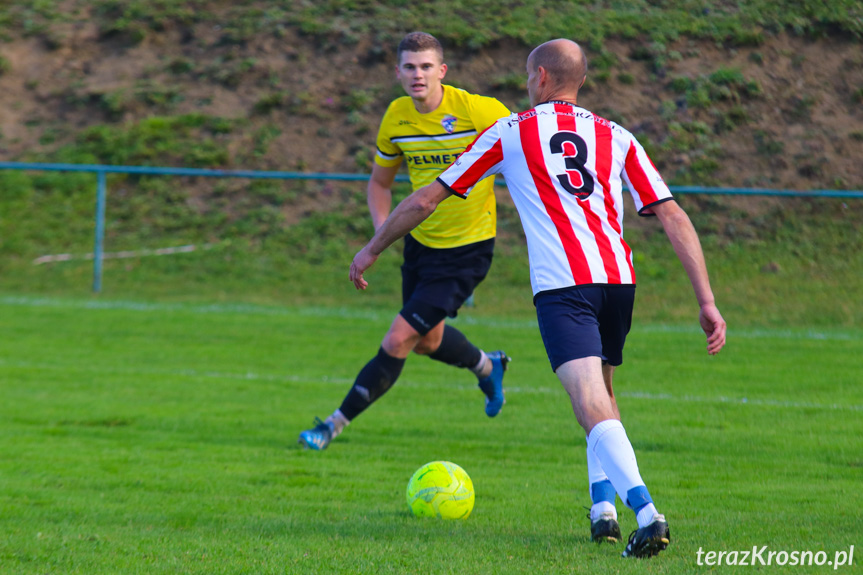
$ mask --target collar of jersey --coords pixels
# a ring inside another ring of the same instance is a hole
[[[549,100],[536,105],[538,106],[537,107],[544,104],[555,104],[568,105],[576,107],[578,107],[578,105],[574,103],[565,101],[557,100]]]

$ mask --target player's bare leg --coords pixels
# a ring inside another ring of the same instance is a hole
[[[444,336],[445,322],[441,321],[424,335],[419,340],[412,349],[413,352],[420,355],[429,355],[435,352],[440,346]]]
[[[558,367],[557,374],[570,397],[576,418],[588,435],[588,457],[594,456],[616,492],[628,507],[635,511],[639,527],[631,536],[623,555],[641,557],[653,555],[666,547],[670,539],[670,533],[664,517],[657,512],[649,493],[639,473],[634,451],[622,425],[610,385],[614,369],[603,369],[600,357],[588,357],[569,361]]]
[[[589,487],[589,493],[592,504],[589,515],[591,522],[591,539],[598,543],[618,543],[622,537],[618,521],[616,505],[616,493],[596,454],[588,449],[586,453]],[[621,419],[614,394],[612,381],[615,367],[603,361],[602,366],[602,374],[606,390],[610,399],[612,410],[616,418]]]
[[[612,382],[615,369],[615,366],[609,364],[603,361],[602,367],[602,371],[604,382],[616,417],[619,421],[621,419],[615,396],[614,395]]]

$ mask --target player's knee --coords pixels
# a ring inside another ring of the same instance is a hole
[[[413,352],[420,355],[432,355],[441,348],[444,331],[439,325],[423,335],[418,339],[413,347]]]
[[[423,343],[419,343],[412,349],[413,353],[420,355],[429,355],[433,351],[429,347],[422,344]]]
[[[432,344],[424,339],[421,339],[416,345],[413,349],[413,352],[420,355],[429,355],[433,353],[437,348],[439,344],[433,346]]]
[[[406,357],[411,350],[416,348],[418,344],[419,338],[413,334],[409,334],[398,332],[390,332],[385,337],[381,346],[389,355],[397,357]]]

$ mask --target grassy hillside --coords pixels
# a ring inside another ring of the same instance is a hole
[[[652,3],[641,0],[622,0],[611,5],[606,3],[548,1],[493,4],[480,1],[436,0],[415,6],[396,0],[377,2],[346,0],[332,0],[288,2],[251,0],[230,3],[211,0],[192,0],[179,4],[166,0],[99,0],[88,2],[11,0],[0,24],[8,31],[55,37],[61,24],[79,22],[92,17],[103,35],[122,35],[132,42],[142,42],[153,32],[201,23],[219,23],[227,42],[247,42],[262,34],[283,34],[287,28],[299,28],[304,34],[358,43],[366,36],[383,42],[400,36],[405,29],[427,29],[454,45],[481,48],[501,39],[516,39],[532,45],[554,36],[574,36],[589,41],[601,41],[610,37],[672,39],[682,36],[743,44],[761,44],[767,36],[787,29],[799,34],[814,37],[843,33],[860,39],[863,35],[862,8],[851,0],[835,0],[828,4],[814,0],[781,1],[715,2],[704,0]]]
[[[204,151],[195,164],[252,168],[349,172],[369,170],[378,120],[389,101],[401,91],[393,82],[394,47],[404,32],[425,28],[443,39],[450,67],[447,82],[497,97],[513,109],[526,107],[524,60],[531,47],[549,38],[568,35],[584,44],[592,67],[582,97],[583,105],[628,126],[642,140],[672,183],[797,188],[863,188],[863,174],[855,161],[863,151],[863,58],[861,48],[863,12],[858,2],[674,2],[658,4],[627,0],[613,5],[573,2],[513,2],[506,5],[442,0],[413,6],[400,2],[169,2],[50,0],[35,2],[11,0],[0,17],[0,155],[6,159],[51,160],[66,146],[80,146],[86,131],[104,124],[130,130],[146,118],[202,115],[217,123],[226,153],[214,157]],[[161,164],[179,161],[154,149],[136,159]],[[91,158],[105,163],[119,159],[109,152]]]
[[[377,123],[389,100],[400,93],[392,78],[393,48],[402,33],[419,28],[437,34],[446,44],[450,83],[495,96],[513,109],[525,106],[524,59],[533,44],[563,34],[583,42],[591,59],[590,80],[581,98],[584,105],[633,129],[671,184],[862,189],[863,59],[859,2],[650,3],[629,1],[610,5],[563,2],[489,4],[481,2],[250,2],[12,1],[0,16],[0,160],[185,166],[366,173],[370,166]],[[398,255],[394,250],[378,265],[371,294],[355,295],[344,277],[352,253],[372,232],[365,210],[363,184],[110,176],[106,251],[153,249],[194,244],[198,252],[106,261],[104,297],[259,301],[269,303],[364,303],[391,307],[397,291]],[[860,202],[689,196],[681,198],[702,235],[719,295],[735,322],[754,324],[854,325],[860,322],[861,255]],[[43,255],[91,253],[95,184],[93,175],[0,171],[0,292],[87,296],[93,264],[85,259],[33,265]],[[661,321],[691,321],[689,288],[654,222],[627,221],[639,276],[639,314]],[[501,187],[501,238],[492,278],[479,291],[477,313],[530,314],[524,247],[517,219]]]

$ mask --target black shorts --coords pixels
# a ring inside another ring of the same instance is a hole
[[[407,234],[405,238],[402,278],[403,307],[399,314],[418,332],[423,335],[447,317],[456,317],[458,310],[480,282],[486,277],[491,265],[494,246],[494,238],[455,248],[436,249],[425,246]]]
[[[598,286],[583,286],[561,291],[541,292],[535,298],[539,327],[553,371],[557,370],[559,366],[571,360],[594,356],[615,367],[622,363],[622,353],[626,337],[630,330],[635,292],[635,285],[602,285]]]

